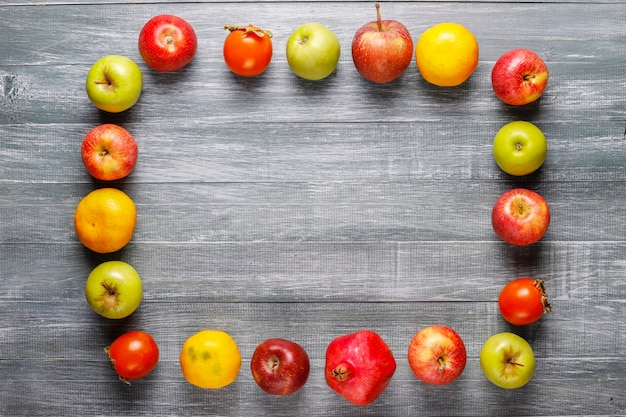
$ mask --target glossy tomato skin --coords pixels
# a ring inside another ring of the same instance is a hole
[[[163,72],[169,72],[178,70],[189,64],[195,55],[197,48],[197,37],[193,28],[186,20],[174,15],[163,14],[155,16],[146,23],[139,34],[138,45],[139,51],[144,61],[151,68],[156,71]]]
[[[159,350],[157,344],[150,334],[142,331],[131,331],[120,336],[109,346],[104,349],[109,357],[110,363],[113,368],[121,380],[125,382],[142,378],[149,374],[158,363],[159,355]]]
[[[508,283],[501,291],[498,301],[499,308],[504,319],[510,323],[517,326],[521,326],[530,324],[540,319],[543,315],[551,310],[551,306],[548,302],[548,297],[545,291],[544,281],[531,278],[518,278]]]
[[[223,49],[223,54],[225,62],[229,69],[234,73],[241,76],[255,76],[260,74],[266,70],[270,63],[272,58],[273,48],[271,38],[271,32],[263,30],[254,26],[238,27],[232,26],[228,26],[224,28],[230,31],[224,42]]]

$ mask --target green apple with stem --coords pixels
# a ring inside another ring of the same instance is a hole
[[[127,57],[119,55],[108,55],[101,58],[95,62],[88,72],[85,85],[87,94],[92,103],[99,109],[112,113],[117,113],[122,112],[132,107],[138,100],[142,90],[142,73],[140,69],[134,61]]]
[[[340,44],[338,39],[334,33],[327,27],[319,23],[314,22],[310,22],[300,26],[292,33],[288,39],[286,47],[286,55],[289,66],[295,74],[304,79],[311,80],[320,80],[326,78],[335,70],[339,60],[340,54]]]
[[[534,374],[535,366],[535,359],[533,350],[530,344],[523,338],[513,333],[507,332],[502,332],[493,335],[486,340],[480,352],[480,364],[483,372],[489,381],[500,388],[511,389],[519,388],[528,383]]]
[[[496,162],[503,171],[514,176],[521,176],[529,174],[535,171],[541,167],[545,160],[548,148],[546,139],[543,133],[538,127],[531,123],[526,121],[514,121],[505,125],[496,133],[493,143],[493,155]]]
[[[137,271],[128,263],[121,261],[106,261],[97,266],[92,270],[87,279],[85,289],[86,298],[91,308],[97,313],[104,317],[111,319],[121,319],[127,317],[135,311],[139,306],[142,299],[142,281]]]

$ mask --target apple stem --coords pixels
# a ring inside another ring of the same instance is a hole
[[[437,361],[439,365],[438,371],[439,373],[443,373],[444,372],[446,367],[445,362],[443,358],[444,357],[438,357]]]
[[[508,364],[516,366],[524,367],[524,364],[519,363],[512,360],[507,361]]]
[[[379,32],[382,31],[382,20],[380,10],[380,4],[376,3],[375,6],[377,13],[377,23]]]
[[[342,382],[345,381],[350,378],[351,374],[350,367],[345,364],[341,364],[339,365],[333,369],[332,374],[337,380]]]

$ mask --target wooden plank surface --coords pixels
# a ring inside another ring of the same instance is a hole
[[[440,21],[458,21],[475,33],[481,47],[479,67],[467,83],[449,90],[428,85],[418,74],[414,61],[402,78],[386,86],[373,85],[360,78],[350,59],[350,41],[360,25],[374,18],[374,4],[348,1],[298,2],[111,2],[0,2],[0,23],[8,37],[0,48],[0,416],[500,416],[626,415],[626,214],[623,202],[626,196],[626,4],[622,2],[384,2],[383,18],[402,20],[416,39],[423,30]],[[75,237],[72,220],[75,205],[88,191],[108,184],[91,180],[80,161],[80,142],[90,128],[102,122],[120,123],[135,135],[141,155],[134,174],[113,185],[127,192],[138,206],[138,224],[132,242],[118,254],[96,255],[84,248]],[[354,407],[326,387],[323,372],[325,348],[335,336],[365,328],[377,330],[393,349],[399,367],[387,391],[369,407]],[[207,327],[228,331],[239,344],[244,363],[236,382],[216,392],[197,389],[184,381],[178,363],[179,348],[189,335]],[[468,366],[459,380],[446,387],[425,386],[412,375],[405,354],[412,334],[432,323],[455,327],[468,346]],[[199,38],[199,51],[191,66],[174,74],[157,74],[146,68],[136,49],[136,36],[147,19],[159,13],[176,13],[193,24]],[[498,241],[490,226],[490,209],[500,193],[517,185],[537,190],[549,201],[553,220],[545,239],[532,247],[515,248]],[[270,397],[255,386],[248,364],[256,344],[267,337],[286,337],[302,343],[312,359],[311,377],[303,390],[287,398]],[[140,309],[127,319],[115,322],[98,317],[84,301],[84,282],[91,268],[107,259],[122,259],[134,265],[143,277],[145,293]],[[126,54],[141,66],[145,85],[138,105],[121,115],[103,114],[87,102],[83,79],[94,60],[110,53]],[[545,58],[552,75],[541,101],[522,108],[505,107],[492,93],[489,75],[496,58],[513,47],[529,47]],[[316,19],[337,33],[343,50],[337,73],[322,82],[303,82],[289,71],[284,53],[285,40],[296,26]],[[499,331],[514,331],[531,341],[539,363],[533,380],[522,389],[507,392],[490,384],[480,370],[478,355],[485,338]],[[492,136],[504,123],[520,119],[532,121],[543,130],[549,140],[548,160],[538,173],[514,179],[501,172],[491,157]],[[252,80],[232,76],[221,59],[222,25],[255,23],[274,32],[274,57],[268,72]],[[159,343],[162,359],[153,373],[129,387],[116,380],[101,349],[118,335],[133,328],[151,332]],[[520,275],[545,279],[554,312],[524,329],[510,326],[500,317],[496,301],[503,284]]]

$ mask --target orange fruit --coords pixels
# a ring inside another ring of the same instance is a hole
[[[109,253],[117,251],[124,247],[131,240],[136,224],[136,208],[131,198],[119,189],[111,188],[101,188],[91,192],[80,201],[76,208],[74,216],[74,225],[78,239],[88,248],[97,253]]]
[[[478,65],[479,51],[478,42],[472,33],[466,28],[458,23],[444,22],[436,25],[423,32],[416,45],[416,59],[419,72],[426,81],[438,86],[450,87],[460,85],[469,78]]]
[[[203,330],[189,337],[183,345],[180,355],[180,364],[185,379],[191,384],[203,388],[219,389],[230,384],[237,378],[240,369],[242,360],[240,352],[236,343],[228,333],[220,330]]]

